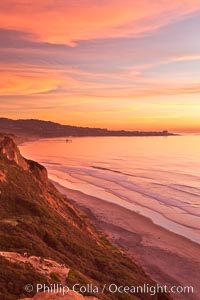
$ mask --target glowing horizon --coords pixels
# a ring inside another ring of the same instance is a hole
[[[48,120],[65,124],[81,126],[100,127],[112,129],[146,130],[200,131],[200,40],[198,40],[200,23],[200,0],[151,1],[147,0],[113,0],[109,1],[81,0],[77,1],[59,0],[48,0],[42,3],[38,0],[2,0],[0,4],[0,61],[1,73],[0,90],[1,112],[0,117],[6,117],[15,119],[30,118]]]

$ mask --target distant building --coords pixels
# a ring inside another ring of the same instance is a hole
[[[163,135],[169,135],[169,132],[167,130],[163,130]]]

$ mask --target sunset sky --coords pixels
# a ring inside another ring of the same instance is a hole
[[[12,118],[35,118],[54,121],[66,124],[82,126],[105,127],[112,129],[147,130],[200,131],[200,0],[76,0],[0,0],[0,116]]]

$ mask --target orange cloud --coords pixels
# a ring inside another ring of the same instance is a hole
[[[77,125],[94,126],[104,126],[112,128],[139,129],[163,129],[175,126],[190,126],[189,123],[198,125],[199,115],[199,106],[195,103],[199,102],[200,87],[196,74],[191,66],[191,72],[174,66],[166,71],[162,65],[178,62],[183,65],[185,61],[200,60],[198,43],[194,43],[194,37],[182,42],[176,49],[176,38],[170,39],[170,34],[163,36],[161,31],[149,38],[148,34],[166,25],[183,19],[200,9],[200,0],[164,0],[160,1],[154,0],[103,0],[99,1],[91,0],[70,1],[66,0],[0,0],[0,6],[1,62],[0,67],[1,113],[7,117],[16,117],[20,113],[23,118],[27,116]],[[178,38],[182,33],[182,22],[177,31]],[[132,37],[127,39],[112,39],[116,37]],[[144,39],[134,38],[139,35],[144,35]],[[67,45],[50,45],[45,42]],[[193,26],[199,23],[195,20]],[[192,42],[190,48],[188,40]],[[191,34],[189,28],[187,35]]]
[[[53,43],[61,43],[73,45],[74,41],[84,39],[115,37],[144,33],[179,19],[186,15],[198,10],[200,2],[199,0],[188,0],[184,1],[180,0],[171,1],[167,0],[161,1],[151,0],[153,1],[145,0],[138,1],[136,0],[125,0],[95,1],[91,0],[85,1],[74,1],[52,0],[41,1],[39,0],[2,0],[0,4],[0,27],[4,28],[30,32],[38,37],[40,40]]]
[[[172,60],[172,62],[175,61],[189,61],[196,60],[200,60],[200,54],[194,54],[192,55],[188,55],[178,56],[174,58],[172,58],[171,62]]]
[[[46,93],[52,90],[55,90],[63,85],[72,87],[75,83],[74,80],[68,77],[62,78],[53,73],[50,74],[46,72],[44,73],[36,72],[32,72],[29,70],[23,71],[13,71],[15,72],[1,71],[0,74],[0,79],[1,77],[0,84],[1,96],[6,96],[11,95],[15,96],[19,95],[23,96],[44,93]]]

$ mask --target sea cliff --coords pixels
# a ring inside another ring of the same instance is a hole
[[[33,299],[60,299],[61,295],[44,294],[36,293],[37,283],[48,286],[54,284],[67,285],[71,291],[76,283],[86,286],[91,284],[101,290],[106,285],[114,283],[117,285],[130,286],[157,285],[154,281],[137,265],[126,255],[106,239],[104,235],[97,231],[87,217],[73,206],[71,202],[59,192],[49,180],[46,169],[36,162],[24,158],[12,138],[7,136],[0,139],[0,261],[0,299],[9,300],[21,299],[29,297],[36,297]],[[168,295],[159,293],[153,296],[148,293],[123,294],[119,293],[111,294],[107,289],[102,293],[94,294],[90,291],[82,292],[83,296],[72,291],[62,299],[82,299],[82,297],[95,297],[101,299],[171,299]],[[27,291],[27,285],[34,288]]]

